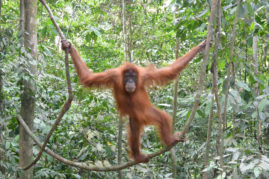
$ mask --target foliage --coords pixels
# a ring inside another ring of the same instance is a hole
[[[233,65],[234,65],[228,104],[227,127],[225,131],[225,150],[224,154],[225,168],[223,175],[229,178],[269,178],[269,161],[268,157],[269,143],[269,102],[268,71],[269,67],[268,56],[268,8],[269,4],[266,0],[258,1],[247,0],[242,2],[240,8]],[[160,1],[127,1],[128,41],[132,51],[134,63],[141,65],[152,63],[159,67],[169,64],[175,59],[174,51],[177,37],[180,41],[180,55],[184,54],[193,46],[206,38],[211,1]],[[78,78],[70,62],[72,85],[75,98],[70,109],[51,138],[48,147],[57,153],[73,161],[86,162],[93,165],[117,165],[117,147],[118,117],[111,91],[89,90],[78,85]],[[48,1],[61,28],[68,38],[78,49],[87,65],[94,71],[101,71],[121,65],[124,60],[121,9],[121,1],[113,0],[53,1]],[[4,152],[4,159],[0,161],[0,178],[18,178],[21,172],[19,168],[19,128],[16,117],[20,109],[20,83],[22,67],[26,64],[23,58],[27,53],[20,44],[19,21],[19,2],[3,0],[0,24],[0,68],[3,72],[3,94],[4,104],[0,118],[0,123],[4,146],[0,145],[0,151]],[[44,7],[39,2],[38,9],[38,45],[37,76],[33,77],[37,81],[36,108],[36,115],[34,123],[35,134],[43,141],[55,120],[57,115],[67,96],[64,68],[63,54],[60,48],[60,42],[55,28],[51,22]],[[179,178],[188,178],[201,177],[204,170],[209,172],[211,178],[220,178],[219,157],[216,153],[216,145],[217,127],[213,127],[210,154],[210,164],[207,168],[203,163],[206,137],[207,122],[211,107],[213,107],[213,126],[217,126],[218,117],[215,103],[211,103],[212,74],[208,65],[207,77],[199,109],[188,133],[188,141],[175,147],[177,160],[177,172]],[[177,119],[174,124],[176,129],[182,128],[190,113],[197,87],[202,56],[198,56],[179,77],[179,82]],[[220,100],[223,109],[227,68],[230,51],[232,25],[236,6],[235,0],[222,2],[222,22],[221,45],[218,56],[218,65],[219,79],[218,83]],[[96,172],[88,172],[64,165],[44,153],[42,157],[35,167],[34,174],[35,178],[117,178],[117,172],[100,173]],[[151,160],[149,164],[141,164],[122,171],[127,178],[172,178],[170,154],[167,153]],[[160,108],[172,113],[173,95],[173,83],[166,87],[157,87],[149,90],[153,103]],[[147,154],[156,151],[162,147],[153,128],[146,128],[141,146]],[[252,64],[252,39],[255,34],[259,37],[259,74],[255,74]],[[257,119],[262,120],[263,144],[263,154],[258,150],[257,133]],[[123,162],[128,160],[127,148],[124,147]],[[39,148],[34,146],[34,154],[38,154]],[[259,83],[259,95],[256,91],[256,83]],[[123,142],[126,143],[126,133],[124,132]]]

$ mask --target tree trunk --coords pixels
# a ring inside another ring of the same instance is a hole
[[[127,42],[126,25],[126,9],[125,0],[122,0],[122,19],[123,35],[124,54],[124,58],[126,62],[127,60],[127,56],[128,52],[127,47]],[[122,154],[122,137],[123,123],[123,119],[121,115],[120,117],[119,124],[118,141],[118,162],[119,166],[121,164]],[[123,178],[122,172],[120,169],[118,172],[118,178],[121,179]]]
[[[174,127],[176,119],[177,106],[178,92],[178,88],[179,76],[176,80],[175,84],[174,85],[174,91],[173,108],[173,118],[172,116],[173,122],[173,129],[174,131]],[[177,164],[176,161],[176,157],[175,150],[173,147],[171,150],[172,166],[173,178],[177,179],[176,178],[177,176],[176,169]],[[176,38],[176,44],[175,55],[176,59],[178,59],[179,53],[179,40],[180,39]]]
[[[217,62],[217,58],[220,40],[221,26],[221,2],[222,1],[218,0],[217,9],[217,23],[215,32],[216,32],[215,36],[216,36],[214,44],[215,45],[212,59],[213,59],[212,67],[211,68],[213,73],[212,78],[213,83],[212,90],[212,94],[216,96],[215,97],[217,105],[219,121],[219,128],[220,129],[218,134],[219,138],[216,143],[220,146],[220,140],[223,140],[223,125],[220,125],[221,124],[223,124],[222,119],[219,101],[218,94],[218,88],[217,83],[218,79]],[[212,128],[213,111],[213,107],[211,107],[211,109],[208,121],[207,137],[206,144],[205,158],[204,165],[206,167],[208,166],[209,160],[210,144]],[[220,154],[220,158],[221,168],[223,164],[223,156],[224,155]],[[208,172],[203,173],[203,179],[207,179],[208,177]],[[214,102],[214,97],[212,97],[212,106]],[[219,151],[218,154],[220,153]]]
[[[122,0],[122,19],[123,35],[123,43],[124,47],[123,45],[124,49],[124,60],[127,61],[128,57],[127,41],[127,37],[126,26],[126,14],[125,10],[126,12],[125,8],[126,10],[125,0]],[[131,61],[131,59],[128,60]]]
[[[36,60],[37,54],[37,34],[36,29],[37,7],[37,0],[24,0],[22,5],[24,5],[24,34],[23,32],[24,40],[24,45],[26,50],[31,54],[31,59],[28,58],[24,65],[24,73],[22,82],[21,109],[21,115],[24,120],[31,130],[33,129],[33,125],[35,105],[35,86],[34,77],[36,73],[36,68],[31,61]],[[26,132],[22,126],[20,126],[20,151],[19,155],[20,159],[20,166],[22,167],[27,165],[31,163],[33,156],[33,143],[30,137]],[[33,178],[33,168],[31,168],[22,172],[21,179],[29,179]]]
[[[3,71],[2,69],[3,65],[1,63],[4,57],[0,56],[0,149],[4,149],[4,151],[0,150],[0,161],[3,161],[5,158],[5,152],[4,154],[5,148],[5,143],[4,139],[3,132],[2,133],[4,126],[1,124],[4,124],[4,120],[1,115],[2,115],[3,109],[4,105],[3,107],[4,99],[4,95],[2,89],[3,91]],[[4,176],[5,174],[5,169],[4,167],[0,167],[0,171]],[[0,0],[0,20],[1,18],[2,2],[2,0]],[[0,27],[0,32],[2,32],[1,29],[1,24]],[[3,52],[3,50],[1,47],[0,50],[1,51]],[[0,37],[1,39],[1,35],[0,33]]]
[[[224,148],[224,127],[226,124],[226,122],[224,122],[223,117],[221,111],[221,107],[219,98],[218,93],[218,85],[217,87],[218,76],[217,57],[220,39],[221,27],[221,1],[219,0],[218,3],[217,30],[217,35],[213,57],[213,86],[215,97],[216,102],[217,106],[218,122],[218,127],[219,131],[217,135],[219,139],[218,155],[220,156],[220,168],[224,169],[221,171],[224,171],[225,170],[223,166],[224,166],[223,154]]]
[[[3,109],[2,107],[3,103],[3,91],[2,93],[3,85],[3,76],[2,78],[3,74],[2,67],[4,66],[0,65],[1,66],[0,71],[0,115]],[[2,4],[2,0],[0,0],[0,20],[1,18],[1,14]],[[0,64],[3,59],[2,55],[0,58]],[[1,29],[1,24],[0,27],[0,32],[2,32]],[[4,50],[0,48],[0,51],[2,51]],[[1,33],[0,36],[1,38]]]
[[[253,47],[252,45],[253,51],[253,61],[254,71],[256,75],[259,75],[259,71],[258,54],[258,38],[259,37],[255,36],[253,38]],[[259,147],[259,151],[262,153],[262,123],[260,119],[259,120],[259,115],[258,106],[257,108],[257,119],[256,119],[258,123],[257,130],[257,135],[258,133],[257,138]],[[256,95],[259,96],[259,84],[257,81],[255,85],[256,91]]]
[[[4,138],[2,133],[3,127],[3,125],[2,126],[1,124],[3,124],[3,118],[2,119],[1,115],[3,111],[3,107],[4,97],[2,89],[3,89],[3,73],[2,69],[3,65],[1,65],[1,60],[2,62],[3,58],[4,57],[0,56],[0,144],[0,148],[5,150],[5,145]],[[5,156],[3,151],[0,151],[0,161],[4,160],[5,159],[4,155]],[[2,1],[3,0],[0,0],[0,20],[1,18]],[[0,173],[1,171],[3,175],[5,172],[5,171],[4,167],[0,167]],[[1,29],[1,24],[0,27],[0,32],[2,32]],[[3,51],[2,47],[1,49],[0,47],[0,51]],[[1,33],[0,36],[1,38]]]
[[[211,138],[212,126],[213,111],[213,107],[211,107],[210,114],[208,120],[207,136],[206,145],[205,155],[204,162],[204,166],[205,168],[208,167],[209,159],[210,143]],[[203,179],[207,179],[208,177],[208,172],[204,172],[203,175]],[[212,97],[212,106],[214,102],[214,97]],[[212,87],[212,89],[212,95],[214,92]]]
[[[266,44],[264,48],[264,54],[263,58],[264,64],[264,69],[268,69],[267,67],[268,65],[267,60],[267,58],[268,60],[267,55],[269,51],[269,47],[268,43],[266,43]],[[269,144],[269,126],[267,127],[265,127],[264,130],[264,141],[268,146]],[[267,5],[265,16],[266,14],[267,24],[269,24],[269,8]],[[267,37],[265,41],[266,42],[268,42],[269,40],[269,34],[267,34]],[[268,118],[266,122],[269,122],[269,120]]]
[[[230,85],[230,80],[232,64],[232,60],[234,55],[234,48],[236,33],[237,19],[238,21],[239,12],[241,1],[242,0],[237,0],[237,6],[235,14],[235,18],[233,23],[232,36],[231,49],[229,59],[229,63],[227,73],[226,87],[225,94],[224,108],[223,117],[224,129],[228,128],[227,127],[227,106],[229,93]]]

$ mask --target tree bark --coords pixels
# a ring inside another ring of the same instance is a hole
[[[241,0],[237,0],[237,6],[235,14],[235,18],[233,24],[232,35],[231,50],[229,58],[229,63],[227,73],[226,89],[225,94],[224,108],[223,117],[224,129],[226,129],[227,125],[227,119],[226,121],[227,115],[227,108],[228,98],[230,86],[230,80],[232,64],[232,60],[234,55],[234,46],[236,33],[236,29],[238,17]]]
[[[127,56],[128,52],[127,47],[127,42],[126,25],[126,7],[125,0],[122,0],[122,21],[123,33],[123,37],[124,55],[124,60],[127,61]],[[118,141],[118,165],[120,165],[122,160],[122,141],[123,123],[123,119],[121,115],[120,117],[119,124]],[[118,178],[121,179],[123,178],[122,172],[120,169],[118,172]],[[130,58],[129,60],[131,60]]]
[[[218,88],[217,84],[218,80],[218,68],[217,57],[220,39],[221,27],[221,8],[220,10],[221,5],[221,1],[219,0],[218,3],[218,10],[217,31],[217,35],[213,57],[213,86],[215,97],[216,102],[217,106],[218,122],[218,126],[219,130],[218,134],[220,143],[218,144],[220,144],[218,148],[218,154],[220,157],[220,167],[224,170],[223,166],[224,166],[223,156],[224,146],[224,129],[225,123],[223,120],[222,114],[221,113],[221,109],[220,102],[218,94]]]
[[[3,110],[3,96],[4,98],[2,90],[3,88],[3,75],[2,66],[1,64],[0,73],[0,115]],[[0,0],[0,18],[1,16],[2,2],[2,0]],[[0,64],[1,62],[3,57],[0,57]],[[1,29],[1,24],[0,27],[0,32],[2,32]],[[0,50],[1,51],[2,51],[1,47]]]
[[[126,11],[125,13],[126,9],[125,0],[122,0],[122,19],[123,35],[123,39],[124,55],[124,60],[127,61],[128,57],[127,41],[127,37],[126,26]],[[128,60],[131,61],[131,59]]]
[[[213,110],[214,97],[212,97],[212,105],[209,116],[208,121],[207,135],[206,146],[205,154],[204,163],[204,168],[208,167],[209,159],[210,143],[211,138],[212,126]],[[203,179],[207,179],[208,177],[208,172],[204,172],[203,175]],[[212,89],[212,95],[214,92],[212,87]]]
[[[2,125],[4,120],[3,119],[1,116],[1,115],[3,111],[3,107],[4,97],[2,89],[3,89],[3,73],[2,69],[3,65],[1,65],[1,60],[2,62],[3,58],[4,57],[0,56],[0,148],[1,148],[5,150],[5,143],[4,138],[2,133],[3,129],[3,125]],[[3,156],[5,156],[3,151],[0,151],[0,161],[2,161],[6,158]],[[4,167],[0,167],[0,172],[3,174],[5,174],[5,170]],[[0,20],[1,18],[2,1],[3,0],[0,0]],[[0,32],[2,32],[1,29],[1,24],[0,27]],[[0,51],[3,51],[2,47],[1,49],[0,47]],[[1,38],[1,33],[0,36]]]
[[[211,70],[213,73],[212,78],[213,84],[212,89],[212,93],[215,97],[217,105],[219,121],[219,132],[220,136],[224,136],[223,135],[223,125],[222,118],[221,114],[219,101],[218,94],[218,88],[217,84],[218,78],[217,57],[220,40],[221,26],[221,2],[222,1],[218,0],[217,9],[218,10],[217,17],[217,23],[215,32],[216,32],[215,36],[216,36],[214,44],[215,45],[214,49],[213,58],[212,56],[213,61],[211,69],[213,70]],[[212,124],[213,112],[213,108],[212,106],[211,108],[210,113],[208,121],[207,138],[206,142],[206,146],[205,157],[204,166],[207,167],[209,162],[210,140],[211,140]],[[207,179],[208,177],[208,172],[205,172],[203,175],[203,179]],[[223,164],[223,156],[221,153],[220,158],[221,168]],[[214,101],[214,97],[212,97],[212,105],[213,106]],[[216,142],[220,142],[220,139],[224,140],[223,139],[223,137],[219,137],[219,141]],[[221,134],[222,131],[222,135]]]
[[[174,131],[174,127],[176,118],[177,105],[178,91],[178,86],[179,78],[177,78],[174,85],[174,91],[173,108],[173,118],[172,116],[173,122],[173,129]],[[176,171],[176,167],[177,163],[176,162],[176,157],[175,150],[173,147],[171,150],[172,166],[173,178],[175,178],[176,179],[177,175]],[[179,40],[180,39],[176,38],[176,44],[175,55],[176,59],[178,59],[179,53]]]
[[[268,65],[267,58],[268,60],[267,56],[269,51],[269,46],[268,44],[269,39],[269,35],[268,33],[265,41],[266,42],[268,42],[265,44],[264,51],[263,59],[264,63],[264,69],[268,69]],[[269,144],[269,125],[268,127],[264,127],[264,141],[268,146]],[[268,25],[269,23],[269,7],[267,6],[265,14],[266,15],[267,23]],[[266,122],[269,122],[269,120],[268,118]]]
[[[259,75],[259,71],[258,54],[258,38],[259,37],[255,36],[253,38],[253,47],[252,45],[253,51],[253,61],[254,71],[256,75]],[[259,151],[262,153],[263,153],[262,148],[262,123],[260,119],[259,120],[259,115],[258,106],[256,110],[257,112],[257,119],[256,119],[258,123],[257,130],[257,138],[259,147]],[[256,91],[256,95],[259,96],[259,84],[257,81],[255,85]]]
[[[22,86],[21,91],[22,89],[21,100],[21,111],[20,113],[22,117],[31,130],[33,129],[33,125],[35,106],[35,84],[34,77],[36,73],[36,68],[31,61],[36,60],[37,56],[37,33],[36,29],[37,7],[37,0],[23,0],[24,10],[24,34],[23,32],[24,40],[24,44],[25,48],[31,55],[31,59],[28,58],[24,65],[23,70],[24,72],[22,82]],[[20,166],[23,167],[31,163],[33,156],[33,142],[31,138],[22,126],[20,126],[20,150],[19,154],[20,160]],[[33,178],[33,168],[31,168],[22,172],[21,179],[29,179]]]
[[[3,74],[2,70],[2,66],[1,64],[0,73],[0,124],[2,124],[2,120],[4,119],[1,118],[1,114],[3,110],[3,96],[4,98],[2,90],[3,88],[3,77],[2,79]],[[3,148],[4,150],[4,139],[2,133],[3,127],[4,126],[0,125],[0,148]],[[1,150],[0,153],[0,161],[4,160],[4,154]],[[0,0],[0,18],[1,16],[2,0]],[[4,168],[0,167],[0,172],[4,174]],[[0,64],[2,60],[2,57],[0,57]],[[0,25],[0,29],[1,31],[1,27]],[[0,50],[1,51],[2,51],[1,47]]]

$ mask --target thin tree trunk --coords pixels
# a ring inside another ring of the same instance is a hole
[[[22,48],[24,44],[24,38],[25,24],[24,25],[25,21],[25,9],[24,0],[20,0],[20,20],[19,24],[20,28],[19,30],[19,34],[20,48]],[[20,52],[20,56],[21,58],[21,54]]]
[[[126,12],[128,13],[128,38],[127,42],[128,50],[127,50],[130,63],[131,62],[133,62],[133,49],[132,40],[133,42],[132,37],[133,33],[132,26],[132,15],[130,11],[129,13],[128,9]],[[126,18],[126,15],[125,16]],[[127,35],[127,32],[126,33]]]
[[[269,39],[269,34],[267,33],[265,41],[264,54],[263,60],[264,62],[264,68],[266,68],[268,64],[267,63],[267,55],[269,51],[269,47],[268,43]],[[267,5],[265,13],[267,24],[269,24],[269,8]]]
[[[264,48],[264,55],[263,59],[264,63],[264,67],[266,70],[268,65],[267,62],[267,55],[269,51],[269,47],[268,43],[269,39],[269,34],[267,34],[267,38],[266,38],[265,42],[267,42]],[[264,141],[268,146],[269,144],[269,126],[267,127],[265,127],[264,130]],[[268,25],[269,23],[269,7],[267,6],[265,14],[266,15],[267,23]],[[269,122],[268,118],[267,121],[268,122]]]
[[[126,14],[125,10],[126,6],[125,4],[125,0],[122,0],[122,19],[123,33],[123,37],[124,53],[124,58],[126,62],[127,60],[127,54],[128,54],[127,50],[126,37],[127,39],[126,30],[126,18],[125,14]],[[122,164],[121,163],[122,155],[122,137],[123,123],[123,119],[121,115],[120,118],[119,124],[118,141],[118,165]],[[123,178],[122,172],[120,169],[118,172],[118,178],[121,179]]]
[[[223,156],[224,146],[224,129],[225,123],[224,123],[221,111],[221,108],[218,93],[218,88],[217,84],[218,80],[218,71],[217,54],[220,40],[221,26],[221,1],[219,0],[218,3],[218,10],[217,31],[217,35],[213,57],[213,85],[216,103],[217,105],[218,123],[218,128],[219,130],[218,135],[220,144],[218,148],[218,154],[220,157],[220,168],[222,168],[224,172],[224,170],[223,166],[224,166]]]
[[[178,84],[179,78],[177,78],[174,85],[174,93],[173,110],[173,130],[174,128],[176,118],[177,106],[178,90]],[[176,169],[177,164],[176,161],[176,157],[175,150],[173,147],[171,150],[172,166],[173,178],[177,178]],[[180,39],[176,38],[176,46],[175,53],[176,59],[178,59],[179,53],[179,40]]]
[[[268,43],[266,43],[267,42],[269,41],[269,37],[268,37],[265,39],[265,43],[263,54],[263,65],[265,69],[267,66],[267,59],[268,47]],[[269,36],[269,34],[267,35]]]
[[[125,0],[122,0],[122,21],[123,31],[123,35],[124,51],[124,57],[125,61],[129,61],[127,60],[128,58],[128,53],[127,44],[127,40],[126,25],[126,12],[125,7],[126,9]]]
[[[210,42],[212,38],[212,29],[214,18],[216,14],[217,4],[218,1],[217,0],[213,0],[212,3],[211,12],[209,20],[209,24],[207,28],[208,32],[207,37],[206,49],[205,47],[203,62],[199,80],[199,83],[197,95],[195,96],[195,100],[194,104],[192,108],[192,111],[182,131],[182,132],[184,135],[186,131],[188,131],[190,124],[194,118],[196,112],[200,101],[200,97],[203,89],[203,84],[206,71],[206,69],[208,62],[210,46]]]
[[[24,29],[24,44],[25,48],[31,55],[33,59],[27,59],[27,64],[24,64],[24,77],[22,81],[21,109],[21,115],[24,120],[32,131],[33,127],[34,114],[35,106],[35,86],[34,77],[36,73],[36,67],[29,61],[36,60],[37,56],[37,34],[36,29],[37,7],[37,0],[24,0],[24,20],[25,18]],[[20,166],[22,167],[27,165],[31,163],[33,156],[33,144],[32,140],[25,130],[21,125],[20,128],[20,154],[19,152],[20,160]],[[22,172],[21,179],[29,179],[33,178],[33,167],[27,170]]]
[[[253,51],[253,61],[254,71],[257,76],[259,74],[259,70],[258,55],[258,38],[259,37],[255,36],[253,38],[253,47],[252,45]],[[259,113],[258,108],[256,109],[257,113],[257,119],[258,123],[257,130],[257,135],[258,133],[257,138],[259,147],[259,151],[262,153],[263,153],[262,150],[262,124],[260,119],[259,118]],[[259,96],[259,85],[257,81],[255,85],[256,91],[256,95]]]
[[[3,74],[1,62],[3,59],[2,55],[0,58],[0,67],[1,65],[0,70],[0,148],[4,149],[5,151],[4,138],[2,133],[3,127],[1,124],[3,124],[3,123],[2,119],[3,120],[1,116],[3,109],[3,100],[4,96],[2,91],[3,87]],[[4,159],[4,152],[2,151],[0,151],[0,161],[3,161]],[[0,20],[1,18],[2,1],[3,0],[0,0]],[[3,174],[5,174],[5,171],[3,167],[0,167],[0,172]],[[0,26],[0,33],[1,31],[1,24]],[[1,47],[0,50],[1,51],[2,51]]]
[[[244,68],[244,81],[246,84],[247,72],[247,67],[246,63],[247,65],[248,55],[248,44],[246,41],[245,50],[245,55]]]
[[[233,24],[232,36],[231,49],[229,60],[228,70],[227,72],[226,89],[225,93],[224,110],[223,120],[224,126],[224,130],[227,126],[227,119],[226,121],[227,115],[227,108],[228,98],[230,86],[230,79],[231,73],[232,61],[234,54],[234,47],[236,32],[236,28],[238,17],[241,0],[237,0],[237,6],[235,14],[235,18]]]
[[[232,121],[233,125],[232,134],[234,135],[232,135],[234,140],[235,138],[236,140],[236,125],[235,114],[233,111],[232,116]]]
[[[208,120],[207,138],[206,143],[205,157],[204,162],[204,166],[205,168],[208,167],[209,159],[210,142],[211,138],[212,126],[213,110],[214,97],[212,97],[212,101],[211,102],[212,104]],[[203,179],[207,179],[208,177],[208,172],[204,172],[203,175]],[[213,90],[214,90],[212,87],[212,95],[214,92]]]
[[[121,116],[120,117],[118,131],[118,160],[117,158],[118,162],[118,165],[120,165],[122,160],[121,161],[122,157],[122,138],[123,124],[123,120]],[[124,178],[122,177],[122,173],[120,169],[118,172],[119,179],[120,179]]]
[[[212,91],[214,95],[215,93],[217,82],[217,74],[214,73],[217,72],[217,53],[220,37],[220,29],[221,31],[220,22],[220,9],[219,4],[220,2],[218,0],[218,12],[217,23],[216,32],[215,47],[213,57],[213,61],[212,65],[211,70],[213,74],[213,87]],[[217,153],[218,157],[220,154],[219,150],[221,141],[221,131],[223,127],[222,124],[222,120],[219,120],[222,118],[218,118],[218,128],[219,130],[216,137],[216,143]]]
[[[208,33],[207,34],[207,39],[206,46],[204,52],[203,62],[201,71],[199,81],[198,91],[195,97],[195,101],[193,107],[192,106],[192,111],[185,125],[183,131],[182,129],[182,134],[185,134],[189,129],[191,123],[194,118],[195,115],[198,108],[198,106],[200,102],[200,98],[203,88],[203,86],[205,79],[206,70],[208,62],[210,46],[210,42],[212,38],[212,29],[214,17],[216,13],[217,5],[217,0],[213,0],[212,3],[211,12],[207,29]]]
[[[0,71],[0,115],[3,110],[3,98],[4,98],[2,90],[3,88],[3,74],[2,67],[3,67],[1,64]],[[2,2],[2,1],[3,0],[0,0],[0,19],[1,17]],[[0,64],[3,59],[3,57],[1,55],[0,60]],[[1,30],[1,24],[0,26],[0,32]],[[0,51],[4,50],[0,48]]]
[[[222,120],[221,112],[219,106],[218,91],[217,84],[218,78],[217,73],[218,75],[217,66],[217,57],[220,39],[221,27],[221,4],[220,0],[218,0],[217,10],[218,10],[217,18],[216,33],[216,38],[214,43],[215,45],[213,56],[213,61],[211,70],[213,73],[212,77],[213,81],[212,94],[215,94],[215,97],[217,105],[219,121],[220,124],[222,124]],[[207,137],[206,146],[204,166],[207,167],[209,162],[208,163],[209,159],[210,144],[212,128],[213,108],[213,107],[211,107],[210,116],[209,114],[208,124]],[[208,178],[208,174],[206,171],[203,175],[203,178],[206,179]],[[212,106],[213,106],[214,101],[214,97],[212,97]],[[221,158],[223,158],[222,156],[221,154]],[[220,160],[223,161],[223,159]],[[222,132],[222,127],[221,130]]]

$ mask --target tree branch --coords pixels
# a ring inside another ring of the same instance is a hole
[[[130,167],[139,163],[140,162],[130,161],[124,164],[108,167],[104,167],[90,166],[89,164],[81,162],[74,162],[67,159],[53,152],[53,151],[46,147],[44,150],[46,153],[50,155],[54,158],[67,165],[83,169],[90,171],[117,171]],[[33,133],[29,128],[20,115],[18,115],[17,118],[20,123],[25,130],[28,134],[41,149],[42,145],[37,138],[38,137],[35,137]],[[174,145],[167,147],[164,148],[159,151],[148,155],[149,158],[152,158],[162,154],[168,151],[174,146],[177,144],[175,143]],[[181,138],[183,133],[182,132],[179,136],[179,138]]]
[[[65,70],[67,82],[68,92],[68,98],[64,104],[64,105],[62,108],[60,113],[57,118],[48,135],[47,136],[45,141],[41,148],[41,149],[36,158],[27,166],[22,168],[24,170],[26,170],[30,168],[37,163],[39,159],[40,159],[51,136],[57,127],[64,115],[69,109],[71,105],[73,98],[71,84],[69,69],[68,56],[69,53],[67,48],[65,51]],[[61,30],[55,20],[50,9],[46,3],[45,0],[40,0],[40,1],[46,8],[49,13],[50,17],[58,32],[62,40],[66,39],[65,38]]]
[[[112,166],[108,167],[103,167],[91,166],[85,163],[78,162],[74,162],[64,158],[61,156],[55,153],[46,147],[46,145],[50,136],[53,132],[60,121],[61,118],[59,116],[58,118],[46,139],[45,143],[42,145],[32,132],[24,121],[20,115],[17,118],[22,126],[23,126],[28,134],[35,142],[41,149],[39,156],[44,151],[50,155],[54,158],[66,164],[71,166],[76,167],[90,171],[116,171],[124,169],[139,163],[135,161],[131,161],[121,165]],[[213,19],[215,14],[216,8],[213,4],[211,11],[210,20],[208,27],[208,32],[204,58],[201,73],[200,72],[199,88],[198,92],[195,98],[195,102],[192,109],[192,112],[186,123],[182,132],[179,136],[180,139],[189,129],[191,123],[194,118],[196,112],[200,101],[200,97],[202,92],[202,88],[204,80],[206,69],[209,53],[212,29]],[[70,100],[70,105],[73,98],[72,97],[72,92],[70,83],[70,79],[68,67],[68,54],[66,50],[66,68],[68,87],[69,97],[66,103]],[[61,38],[64,39],[64,36],[59,27],[55,21],[51,12],[51,11],[45,2],[45,0],[39,0],[45,6],[49,13],[50,17],[58,32]],[[157,156],[162,154],[170,150],[174,146],[178,143],[178,142],[173,145],[164,148],[157,152],[147,155],[150,159]],[[65,108],[65,104],[62,111],[66,111],[63,114],[68,110],[70,106]],[[214,4],[216,0],[214,0]],[[36,161],[38,161],[40,157]],[[61,117],[61,112],[60,115]]]

